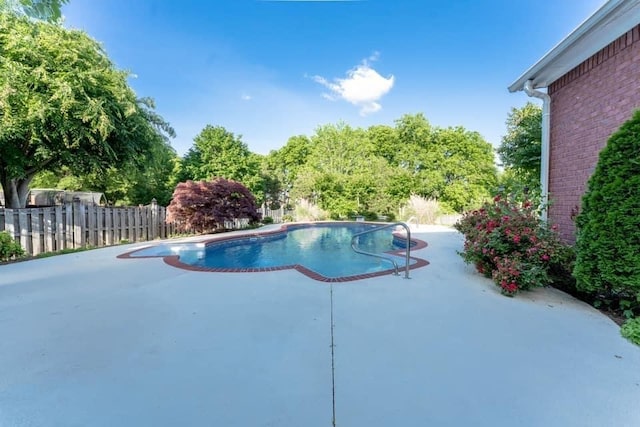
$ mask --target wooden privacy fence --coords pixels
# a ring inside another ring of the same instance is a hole
[[[52,207],[17,209],[0,209],[0,231],[6,231],[15,238],[29,255],[89,246],[94,247],[106,246],[120,243],[124,241],[133,242],[165,238],[175,233],[175,224],[165,224],[166,208],[158,205],[154,199],[150,205],[134,207],[107,207],[82,204],[78,198],[71,203]]]

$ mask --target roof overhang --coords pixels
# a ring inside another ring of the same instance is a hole
[[[531,80],[534,88],[541,88],[546,87],[628,31],[640,23],[640,0],[609,0],[570,34],[546,54],[508,87],[510,93],[522,90],[526,81]]]

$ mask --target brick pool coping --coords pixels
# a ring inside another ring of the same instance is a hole
[[[158,256],[154,255],[146,256],[131,256],[136,252],[149,247],[141,248],[118,255],[118,259],[129,259],[162,258],[164,262],[170,266],[190,271],[230,273],[249,273],[278,271],[290,269],[294,269],[308,277],[315,280],[328,283],[334,283],[354,281],[387,275],[394,272],[393,268],[376,272],[332,278],[321,275],[299,264],[295,264],[270,267],[238,268],[203,267],[186,264],[181,262],[178,255]],[[205,247],[214,244],[256,237],[261,237],[285,233],[290,229],[312,226],[317,223],[297,223],[292,225],[284,224],[278,229],[259,232],[239,234],[231,236],[216,237],[199,242],[189,242],[192,243],[204,243]],[[409,270],[420,268],[430,264],[427,260],[411,256],[410,260],[416,261],[409,266]],[[427,242],[419,239],[411,238],[412,250],[418,250],[427,247]],[[400,249],[395,251],[385,252],[392,255],[399,255],[404,254],[404,250]],[[394,237],[407,241],[405,235],[393,232]],[[321,225],[334,224],[339,225],[344,223],[336,222],[322,222]]]

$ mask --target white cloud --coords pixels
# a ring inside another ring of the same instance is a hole
[[[375,52],[370,57],[362,61],[363,62],[347,72],[347,78],[334,78],[332,83],[322,76],[317,75],[312,77],[314,81],[329,89],[331,93],[325,93],[321,96],[329,100],[333,100],[342,99],[354,105],[360,107],[360,115],[364,116],[379,111],[382,107],[378,102],[384,95],[390,91],[393,86],[396,78],[392,75],[387,78],[380,75],[376,70],[371,67],[370,62],[376,61],[379,57],[379,53]]]
[[[243,94],[242,93],[241,98],[243,101],[248,101],[252,99],[252,96],[251,96],[247,94]]]

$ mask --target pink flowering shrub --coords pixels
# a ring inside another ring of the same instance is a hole
[[[501,289],[503,294],[511,296],[519,291],[550,284],[552,280],[551,272],[571,259],[571,249],[562,243],[554,227],[548,227],[539,217],[538,213],[529,201],[519,203],[497,195],[491,203],[486,203],[479,209],[466,213],[454,227],[465,236],[464,249],[460,254],[467,263],[474,264],[479,272],[492,279]]]

